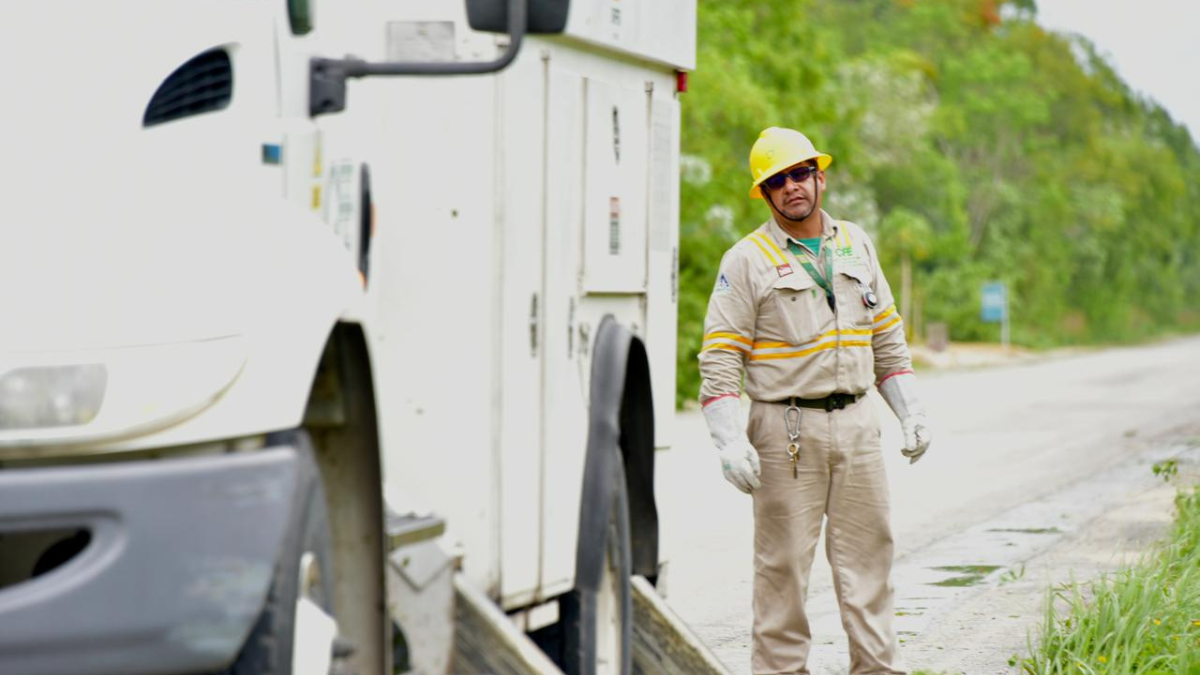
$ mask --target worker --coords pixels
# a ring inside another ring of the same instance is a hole
[[[804,607],[811,565],[822,524],[826,520],[826,549],[844,627],[849,637],[850,674],[901,673],[893,624],[893,591],[890,581],[893,545],[878,416],[864,397],[873,383],[902,423],[905,456],[915,463],[926,451],[932,435],[918,394],[902,323],[872,241],[859,225],[833,219],[821,208],[831,156],[817,150],[805,134],[774,126],[763,131],[750,151],[751,197],[764,199],[772,217],[724,254],[708,306],[700,360],[702,408],[727,481],[752,496],[754,523],[752,666],[754,674],[805,673],[812,635]],[[742,375],[750,402],[748,425],[739,424]]]

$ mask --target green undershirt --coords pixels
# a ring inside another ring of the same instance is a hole
[[[787,244],[789,249],[799,260],[811,277],[825,292],[831,310],[835,309],[832,289],[828,285],[824,277],[818,278],[821,273],[813,270],[811,264],[805,259],[805,251],[801,248],[801,244],[811,252],[815,259],[819,256],[821,241],[821,237],[812,238],[794,239],[789,238]],[[818,291],[814,287],[813,292],[815,297]],[[826,259],[828,265],[830,261]],[[825,274],[829,273],[828,269]]]
[[[811,238],[799,239],[798,241],[815,254],[819,252],[821,237],[817,237],[815,238]]]

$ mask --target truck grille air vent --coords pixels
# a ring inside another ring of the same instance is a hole
[[[147,127],[182,118],[222,109],[229,105],[232,95],[232,71],[230,59],[226,51],[221,48],[200,54],[179,67],[161,84],[148,105],[143,120],[143,126]]]

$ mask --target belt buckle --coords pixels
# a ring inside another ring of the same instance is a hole
[[[826,399],[826,403],[825,408],[826,412],[832,412],[832,410],[844,410],[846,403],[846,395],[836,392],[829,395]]]

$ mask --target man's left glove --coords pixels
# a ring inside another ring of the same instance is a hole
[[[924,408],[916,392],[915,375],[909,371],[888,377],[879,387],[880,393],[901,422],[905,445],[901,451],[904,456],[909,458],[911,464],[919,460],[928,448],[932,434],[926,418]]]
[[[748,440],[744,430],[739,424],[739,399],[733,395],[710,402],[704,406],[703,410],[712,439],[718,450],[725,478],[741,491],[748,494],[761,486],[759,479],[761,471],[758,453]]]

